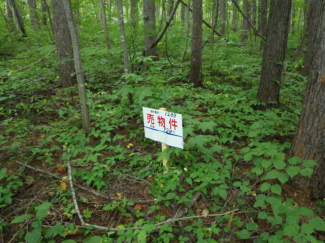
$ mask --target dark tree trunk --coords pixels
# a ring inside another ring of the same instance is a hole
[[[219,33],[222,35],[224,35],[226,31],[227,14],[226,4],[226,0],[219,0],[220,17],[220,29]]]
[[[103,0],[99,0],[100,12],[100,18],[104,33],[105,39],[106,48],[109,49],[110,49],[110,45],[111,45],[110,41],[108,28],[107,24],[106,11],[105,6]]]
[[[41,1],[42,5],[42,23],[45,27],[47,24],[47,8],[45,3],[43,2],[45,1]]]
[[[268,0],[259,0],[259,27],[258,31],[262,34],[261,35],[265,37],[267,34],[267,10]],[[262,48],[264,47],[265,42],[263,41],[262,40],[260,45],[262,50]]]
[[[138,9],[137,4],[138,6],[138,0],[131,0],[130,2],[131,8],[130,13],[132,25],[133,29],[136,29],[137,28],[138,14]]]
[[[258,92],[258,100],[266,104],[262,107],[267,109],[272,108],[279,107],[279,98],[281,79],[287,44],[290,16],[291,4],[291,0],[271,0],[270,13],[267,31],[266,43],[264,48],[262,70],[260,82]]]
[[[313,57],[318,50],[316,48],[315,37],[316,39],[316,30],[320,20],[321,15],[320,17],[321,11],[320,12],[321,5],[321,1],[317,0],[310,0],[310,14],[309,14],[307,23],[308,23],[307,32],[308,30],[308,36],[307,51],[305,55],[304,62],[304,67],[301,71],[302,76],[303,75],[308,76],[310,68],[311,68],[311,64]]]
[[[314,170],[313,176],[309,179],[298,180],[299,185],[302,189],[308,186],[312,187],[312,198],[322,199],[325,198],[325,138],[325,108],[324,104],[325,98],[325,19],[325,3],[323,0],[319,7],[319,16],[316,34],[315,43],[316,52],[312,59],[312,63],[309,74],[304,100],[303,106],[297,133],[292,144],[291,153],[292,156],[298,156],[303,159],[311,159],[316,161],[318,165]]]
[[[251,13],[251,22],[256,29],[256,0],[252,0],[250,3],[251,7],[250,5]]]
[[[244,18],[243,17],[242,29],[241,36],[241,40],[244,41],[248,39],[248,35],[249,27],[248,21]],[[243,0],[243,10],[244,14],[248,17],[249,15],[249,4],[248,0]]]
[[[196,88],[197,87],[201,86],[202,82],[201,74],[202,56],[202,21],[203,17],[202,4],[202,0],[192,0],[193,8],[193,22],[192,35],[191,54],[190,75],[190,79]]]
[[[155,41],[156,37],[156,29],[155,10],[155,1],[153,0],[144,0],[143,9],[144,20],[145,36],[145,50],[149,50],[148,51],[145,55],[152,56],[158,56],[157,53],[157,47],[150,48],[153,42]]]
[[[63,0],[52,0],[53,6],[53,26],[55,42],[56,43],[57,55],[59,57],[60,65],[59,63],[60,80],[63,87],[68,87],[76,84],[76,79],[75,75],[73,76],[75,72],[73,57],[72,41],[64,8]]]
[[[294,35],[295,31],[295,27],[296,15],[296,11],[295,0],[292,0],[292,4],[291,17],[291,31]]]
[[[38,17],[36,7],[37,9],[36,1],[34,0],[28,0],[29,9],[31,21],[31,24],[35,30],[39,29],[40,25],[39,24],[39,19]]]
[[[10,6],[9,0],[6,0],[6,8],[8,19],[9,22],[12,27],[13,25],[13,21],[14,23],[13,18],[13,14],[12,10]]]
[[[237,32],[237,28],[238,12],[237,10],[234,6],[233,10],[232,21],[232,28],[234,32]]]
[[[182,3],[181,8],[181,20],[184,24],[185,22],[185,11],[186,9],[184,5]]]
[[[27,37],[27,35],[24,24],[21,14],[21,13],[16,2],[16,0],[9,0],[9,2],[12,8],[15,18],[17,25],[20,31],[22,32],[23,36],[23,37]]]

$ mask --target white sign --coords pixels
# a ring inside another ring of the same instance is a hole
[[[183,149],[184,142],[183,141],[182,115],[180,114],[167,111],[158,110],[149,108],[143,107],[143,114],[145,137],[147,138],[167,144],[167,145]]]

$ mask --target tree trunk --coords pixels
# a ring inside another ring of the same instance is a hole
[[[188,44],[190,29],[190,2],[187,7],[186,5],[186,15],[185,13],[186,23],[185,27],[186,33],[186,39],[183,53],[182,58],[182,63],[185,60],[186,52],[187,54]],[[216,0],[215,0],[213,1],[218,1]]]
[[[16,22],[17,25],[19,29],[22,33],[23,35],[23,37],[27,37],[27,35],[24,24],[21,14],[21,13],[16,2],[16,0],[9,0],[9,2],[12,8]]]
[[[259,0],[259,30],[258,30],[261,34],[262,36],[266,36],[267,34],[267,0]],[[263,41],[261,41],[261,50],[264,46],[265,42]]]
[[[244,41],[248,39],[248,35],[249,27],[248,21],[244,18],[243,17],[242,29],[241,36],[241,40]],[[243,0],[243,12],[248,18],[249,14],[249,4],[248,0]]]
[[[256,29],[256,0],[252,0],[250,3],[251,7],[250,5],[251,13],[251,22]]]
[[[321,1],[317,0],[310,0],[310,13],[308,17],[307,23],[308,23],[307,28],[308,34],[307,51],[305,55],[304,62],[304,67],[301,71],[302,76],[303,75],[308,76],[310,68],[311,68],[311,63],[316,51],[318,51],[316,48],[316,44],[315,42],[317,26],[318,26],[321,12],[320,10],[321,6]]]
[[[130,72],[129,59],[128,55],[128,51],[125,34],[124,24],[123,9],[122,0],[117,0],[117,5],[119,13],[119,19],[120,35],[122,43],[124,60],[124,73],[127,74]]]
[[[149,50],[144,53],[148,56],[154,56],[158,57],[157,52],[157,46],[151,48],[151,46],[154,42],[156,39],[156,30],[155,9],[155,1],[153,0],[144,0],[143,8],[144,24],[145,37],[144,38],[145,46],[145,50]]]
[[[302,189],[309,185],[312,189],[312,198],[322,199],[325,198],[325,115],[325,108],[324,104],[325,96],[325,17],[325,3],[323,0],[319,7],[319,14],[315,42],[315,49],[317,50],[312,58],[312,63],[308,77],[308,81],[305,93],[303,106],[298,129],[291,148],[291,156],[298,156],[303,159],[311,159],[316,161],[319,165],[314,170],[312,177],[309,179],[303,179],[297,182]],[[312,2],[315,4],[316,0]]]
[[[182,23],[185,23],[185,11],[186,9],[184,5],[181,5],[181,19]]]
[[[173,8],[174,0],[168,0],[168,15],[169,17],[171,13]]]
[[[286,51],[289,26],[290,20],[291,0],[271,0],[270,15],[268,24],[266,41],[264,49],[263,58],[262,70],[260,82],[258,92],[258,101],[266,103],[260,108],[265,108],[267,109],[272,108],[279,107],[279,95],[280,91],[281,77],[283,69],[283,65],[285,58]]]
[[[82,117],[84,129],[87,136],[90,132],[90,124],[88,107],[87,102],[87,96],[85,87],[85,83],[84,76],[81,63],[81,57],[80,52],[78,35],[76,25],[74,20],[73,17],[72,9],[70,0],[63,0],[65,12],[68,23],[69,28],[73,46],[73,51],[75,67],[78,84],[79,95],[82,113]]]
[[[295,29],[296,15],[296,11],[295,0],[292,0],[292,4],[291,17],[291,31],[293,35],[295,33]]]
[[[14,22],[13,19],[13,14],[12,10],[10,6],[9,0],[6,0],[6,8],[8,19],[9,22],[12,27]]]
[[[236,8],[233,8],[232,23],[232,30],[235,32],[237,32],[237,24],[238,16],[238,12]]]
[[[41,0],[42,8],[42,23],[45,27],[47,24],[47,18],[46,14],[47,16],[47,10],[46,5],[43,0],[42,2]]]
[[[226,31],[227,14],[226,4],[226,0],[219,0],[220,17],[220,29],[219,33],[222,35],[224,35]]]
[[[106,12],[103,0],[99,0],[100,12],[100,18],[104,33],[105,37],[105,42],[107,50],[108,49],[110,48],[110,41],[108,29],[107,24]]]
[[[32,25],[35,30],[36,28],[36,30],[40,28],[39,22],[39,18],[38,17],[36,7],[37,9],[36,1],[34,0],[28,0],[29,10],[30,14],[31,24]]]
[[[191,54],[190,75],[189,75],[191,82],[195,85],[193,86],[198,87],[202,85],[201,71],[202,61],[202,21],[203,17],[202,4],[202,0],[192,0],[193,8],[193,24],[192,35]]]
[[[67,20],[63,4],[63,0],[52,0],[53,8],[53,25],[55,44],[56,42],[57,56],[58,54],[60,65],[59,63],[60,80],[63,87],[67,87],[72,86],[76,84],[76,77],[72,75],[75,74],[75,70],[74,66],[73,55],[72,42]]]
[[[137,8],[138,3],[136,2],[139,0],[131,0],[130,4],[131,6],[131,13],[130,13],[132,25],[133,29],[136,29],[137,28],[138,14],[138,6]]]

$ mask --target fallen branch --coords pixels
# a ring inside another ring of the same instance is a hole
[[[76,187],[83,190],[88,192],[94,195],[108,200],[111,201],[111,200],[120,201],[124,200],[123,198],[113,197],[109,196],[111,195],[106,195],[94,190],[90,189],[87,188],[78,184],[75,184],[75,188]],[[41,173],[46,174],[52,177],[64,182],[69,183],[69,180],[64,179],[52,173],[48,172],[44,170],[38,169],[29,165],[21,163],[22,162],[16,161],[19,165],[21,165],[30,169]],[[130,201],[137,204],[141,204],[152,203],[156,201],[158,199],[140,200],[142,199],[134,200],[127,199],[125,200]]]
[[[214,29],[213,29],[211,25],[203,19],[202,18],[202,22],[208,27],[213,30],[213,32],[219,36],[219,37],[223,36],[221,34]],[[183,0],[179,1],[185,6],[188,7],[191,12],[193,12],[193,11]]]
[[[242,15],[246,20],[250,26],[253,30],[256,36],[258,36],[264,40],[265,42],[266,40],[266,38],[258,32],[256,28],[253,25],[249,19],[243,12],[240,8],[240,7],[236,1],[234,0],[230,0],[232,1],[234,5],[237,9]]]
[[[40,59],[32,64],[22,68],[16,71],[17,72],[19,72],[27,69],[37,64],[42,61],[52,53],[56,50],[55,47],[54,49],[50,51],[50,52]]]

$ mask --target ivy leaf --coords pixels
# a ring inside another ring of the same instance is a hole
[[[282,189],[282,187],[280,185],[276,184],[271,186],[271,191],[276,194],[281,195]]]
[[[297,175],[300,171],[301,170],[300,167],[296,166],[289,166],[287,169],[287,174],[292,178]]]

